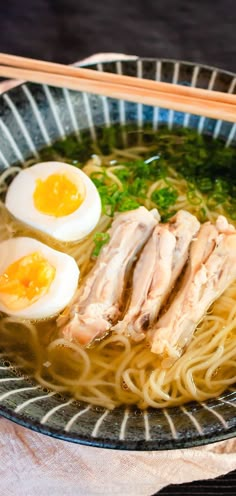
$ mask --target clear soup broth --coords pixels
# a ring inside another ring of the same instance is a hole
[[[81,271],[80,284],[95,262],[106,237],[96,235],[106,232],[115,213],[131,210],[143,204],[147,209],[158,208],[163,223],[179,210],[184,209],[196,215],[200,222],[214,221],[220,213],[225,215],[232,224],[236,225],[236,150],[224,147],[224,142],[199,135],[195,131],[184,129],[169,130],[163,127],[155,133],[148,129],[142,132],[132,129],[121,130],[115,128],[98,132],[99,140],[94,145],[86,134],[80,143],[73,135],[40,152],[40,161],[54,160],[68,163],[80,168],[92,179],[100,194],[102,202],[102,216],[94,231],[79,243],[68,244],[59,242],[18,222],[9,215],[4,206],[4,198],[7,186],[16,173],[14,167],[0,177],[0,187],[2,202],[0,208],[0,240],[15,236],[30,236],[74,257]],[[20,369],[34,377],[41,385],[55,391],[71,395],[77,399],[110,408],[123,404],[135,404],[142,408],[149,406],[158,408],[182,404],[191,400],[202,400],[219,395],[224,389],[235,382],[236,368],[235,340],[236,336],[236,281],[212,306],[196,329],[193,339],[181,357],[176,361],[164,360],[151,352],[146,342],[134,343],[124,336],[112,333],[87,348],[66,341],[60,334],[54,318],[41,322],[23,321],[2,314],[0,322],[0,342],[1,352]],[[29,160],[26,167],[36,162]]]

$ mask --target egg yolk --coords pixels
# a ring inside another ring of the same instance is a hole
[[[61,217],[66,216],[76,211],[84,200],[85,194],[84,186],[82,181],[76,183],[69,179],[64,173],[60,174],[50,174],[45,180],[37,179],[33,197],[35,206],[37,210],[44,214],[56,217]]]
[[[12,310],[19,310],[27,307],[36,301],[46,293],[55,277],[56,269],[44,258],[40,252],[34,252],[23,257],[11,264],[5,269],[4,273],[0,275],[0,300],[6,307]]]

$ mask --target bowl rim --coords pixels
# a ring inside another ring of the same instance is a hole
[[[82,445],[99,448],[120,450],[127,451],[158,451],[180,449],[197,447],[229,439],[236,436],[236,427],[231,427],[226,430],[220,427],[211,434],[204,434],[200,437],[198,433],[192,433],[190,438],[182,439],[184,438],[176,439],[172,438],[169,440],[156,438],[147,440],[144,439],[140,440],[112,440],[107,437],[95,437],[78,433],[67,433],[61,429],[57,429],[50,426],[43,425],[37,420],[28,417],[24,414],[19,414],[1,404],[0,401],[0,416],[32,431],[57,439]],[[159,61],[163,63],[182,64],[192,67],[197,67],[211,71],[215,71],[221,74],[230,76],[236,80],[236,73],[215,66],[178,59],[156,57],[142,57],[134,55],[128,55],[122,56],[122,53],[119,58],[112,58],[96,61],[90,60],[76,62],[72,65],[83,67],[97,66],[98,63],[103,64],[122,62],[130,62],[140,60],[144,62],[152,62],[154,63]],[[20,81],[17,85],[1,93],[0,99],[6,94],[27,83],[27,81]],[[41,86],[39,82],[37,86]]]
[[[224,431],[220,428],[211,434],[204,434],[202,437],[198,435],[191,435],[191,438],[187,439],[175,439],[171,438],[170,440],[156,438],[147,440],[110,440],[109,437],[105,438],[99,436],[95,438],[87,435],[72,433],[64,433],[64,431],[43,425],[38,421],[31,419],[29,420],[24,414],[20,415],[3,406],[0,406],[0,416],[34,432],[64,441],[91,447],[116,450],[127,451],[169,451],[178,449],[193,448],[211,444],[233,438],[236,436],[236,428],[232,427]]]
[[[160,61],[166,63],[173,63],[173,64],[177,63],[197,67],[208,70],[215,71],[231,76],[236,78],[236,72],[230,71],[213,65],[213,66],[196,62],[179,59],[172,58],[154,57],[145,57],[133,55],[127,55],[122,57],[122,53],[119,58],[112,58],[107,60],[91,61],[88,60],[87,62],[79,61],[72,64],[73,65],[82,67],[93,66],[97,65],[99,63],[104,64],[108,63],[123,62],[130,62],[139,60],[147,62],[156,62]]]

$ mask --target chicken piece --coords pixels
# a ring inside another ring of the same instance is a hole
[[[94,338],[97,338],[108,332],[112,324],[119,318],[122,304],[122,299],[126,281],[131,268],[138,254],[151,234],[159,219],[159,215],[156,210],[150,212],[144,207],[139,207],[138,209],[120,214],[115,218],[109,231],[110,237],[110,241],[103,247],[94,267],[88,276],[84,284],[79,291],[78,296],[73,303],[69,313],[69,321],[63,329],[63,335],[70,340],[74,340],[84,345],[88,345]]]
[[[220,216],[217,221],[215,226],[208,222],[202,225],[197,238],[191,245],[189,262],[180,289],[175,298],[166,312],[157,323],[149,334],[152,352],[159,354],[164,354],[175,357],[180,356],[183,349],[190,341],[196,327],[205,315],[207,310],[210,306],[227,288],[236,278],[236,231],[233,226],[229,225],[225,217]]]
[[[112,328],[118,332],[131,336],[133,340],[138,341],[142,340],[145,336],[145,331],[155,320],[162,306],[165,302],[184,266],[187,260],[190,246],[192,239],[197,233],[200,227],[200,223],[195,216],[185,211],[180,211],[166,224],[160,224],[156,226],[139,259],[134,270],[132,295],[128,310],[123,319]]]

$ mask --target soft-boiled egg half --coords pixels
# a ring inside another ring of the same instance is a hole
[[[80,240],[90,233],[95,227],[99,220],[101,213],[101,202],[99,194],[95,186],[91,180],[83,171],[69,164],[57,162],[46,162],[37,164],[21,171],[14,179],[10,185],[6,197],[5,204],[10,213],[16,218],[34,228],[46,233],[59,241],[69,242]]]
[[[10,315],[22,318],[35,320],[48,318],[56,315],[68,305],[72,299],[77,289],[79,277],[79,269],[74,259],[70,256],[55,250],[40,242],[34,239],[26,237],[19,237],[6,240],[0,243],[0,310]]]

